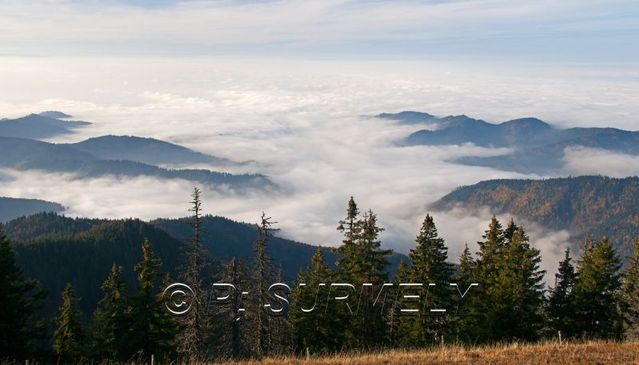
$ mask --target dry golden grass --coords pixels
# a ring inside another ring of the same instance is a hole
[[[449,346],[420,350],[399,350],[384,352],[364,354],[337,355],[333,356],[304,358],[286,357],[265,359],[260,361],[255,360],[219,363],[226,365],[289,365],[293,364],[316,365],[333,365],[337,364],[350,365],[413,364],[509,364],[523,365],[534,364],[639,364],[639,343],[588,342],[564,344],[555,343],[535,344],[516,344],[476,347]]]

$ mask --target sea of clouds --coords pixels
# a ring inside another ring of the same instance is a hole
[[[450,160],[464,155],[485,156],[506,153],[507,149],[490,149],[469,145],[396,147],[403,137],[425,126],[403,125],[372,117],[378,113],[417,109],[438,115],[463,114],[495,122],[526,116],[539,117],[559,126],[613,126],[635,130],[639,108],[634,97],[639,94],[636,78],[619,78],[620,69],[609,73],[524,67],[506,71],[494,66],[448,64],[433,62],[405,61],[362,62],[265,59],[257,60],[213,58],[98,58],[0,57],[0,117],[13,117],[46,110],[59,110],[94,123],[75,134],[54,138],[51,142],[71,142],[106,134],[153,137],[177,143],[205,153],[251,163],[231,168],[229,172],[261,172],[285,188],[288,194],[270,195],[254,192],[239,196],[204,188],[204,212],[255,223],[263,211],[274,218],[282,236],[315,244],[337,246],[341,240],[334,227],[343,216],[348,198],[354,196],[362,210],[373,209],[385,230],[382,237],[385,246],[407,254],[429,205],[456,187],[494,178],[538,178],[542,177],[453,164]],[[68,206],[67,215],[114,218],[135,217],[146,219],[186,216],[192,183],[180,180],[159,180],[146,177],[130,178],[74,179],[73,175],[3,170],[0,196],[47,199]],[[471,211],[433,212],[441,234],[448,242],[451,257],[456,259],[467,242],[474,252],[491,215],[488,210]],[[565,151],[566,174],[601,173],[622,176],[639,174],[639,159],[576,148]],[[570,236],[525,222],[534,245],[543,250],[544,268],[553,273]]]

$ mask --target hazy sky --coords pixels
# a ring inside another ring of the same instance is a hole
[[[334,224],[343,214],[347,198],[354,194],[364,209],[375,209],[384,228],[384,245],[406,252],[410,249],[428,204],[460,185],[491,178],[530,177],[491,169],[455,165],[446,161],[465,154],[486,155],[505,152],[468,146],[396,148],[395,143],[419,127],[398,125],[369,118],[376,113],[418,109],[438,115],[465,114],[494,122],[534,115],[559,126],[609,126],[639,130],[639,8],[634,1],[528,1],[506,0],[482,1],[169,1],[56,1],[0,0],[0,119],[45,110],[60,110],[95,123],[80,133],[54,141],[73,141],[104,134],[126,134],[161,138],[205,152],[237,160],[255,160],[249,171],[265,173],[292,193],[283,197],[256,194],[240,197],[205,190],[205,211],[254,223],[263,209],[276,218],[283,235],[316,244],[333,245],[340,243]],[[176,180],[168,182],[148,178],[75,180],[72,176],[3,171],[7,177],[0,185],[0,195],[52,200],[70,207],[68,214],[81,216],[154,218],[185,215],[190,182]],[[564,174],[600,173],[616,176],[639,175],[639,158],[577,148],[566,151]],[[436,214],[436,220],[455,258],[464,244],[478,240],[491,214],[486,211]],[[529,224],[534,243],[543,250],[546,268],[553,270],[568,239],[566,231],[554,232]]]
[[[0,54],[17,55],[182,55],[265,55],[289,57],[332,58],[380,58],[389,59],[424,58],[473,62],[477,60],[530,62],[539,63],[632,64],[636,66],[639,59],[639,7],[634,0],[537,0],[476,0],[458,1],[370,0],[360,1],[338,0],[225,1],[187,0],[92,1],[74,0],[2,0],[0,4]]]

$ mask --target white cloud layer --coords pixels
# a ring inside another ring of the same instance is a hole
[[[616,153],[601,149],[587,148],[580,146],[565,148],[564,154],[565,168],[566,172],[575,175],[604,175],[614,177],[620,177],[635,176],[639,175],[639,156]]]
[[[465,155],[491,155],[505,152],[471,146],[397,148],[393,144],[418,128],[367,117],[384,111],[421,110],[440,115],[464,113],[489,120],[501,120],[532,115],[563,125],[610,125],[638,129],[634,116],[639,114],[637,80],[618,81],[623,69],[600,74],[587,70],[567,70],[527,69],[525,76],[518,71],[427,62],[370,62],[216,59],[100,58],[0,58],[0,117],[13,117],[44,110],[60,110],[95,123],[76,134],[53,141],[76,141],[103,134],[127,134],[161,138],[205,152],[239,161],[257,161],[241,170],[264,173],[293,192],[287,197],[253,194],[241,198],[205,190],[205,212],[254,223],[262,210],[274,217],[285,236],[315,244],[336,245],[340,240],[334,226],[343,215],[348,197],[353,194],[363,209],[373,208],[385,229],[383,243],[404,253],[410,249],[428,205],[456,187],[494,178],[537,177],[448,163],[450,159]],[[181,180],[161,181],[148,178],[74,180],[68,176],[10,171],[0,186],[0,195],[51,200],[70,206],[70,215],[109,217],[173,217],[186,215],[190,183]],[[456,260],[464,244],[479,240],[490,216],[473,212],[463,217],[439,213],[434,216]],[[531,226],[531,238],[544,252],[546,268],[551,271],[567,237],[565,232],[549,232]],[[571,157],[568,152],[570,168],[581,169]]]

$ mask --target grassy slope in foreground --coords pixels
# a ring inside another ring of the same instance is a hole
[[[299,358],[286,357],[261,360],[221,363],[222,364],[247,365],[251,364],[268,365],[312,364],[331,365],[335,364],[354,365],[403,364],[491,364],[497,365],[514,364],[521,365],[536,364],[639,364],[639,343],[621,343],[593,342],[561,345],[557,343],[551,343],[526,345],[516,344],[466,348],[458,346],[447,346],[421,350],[392,351],[367,354],[341,355],[323,357]]]

